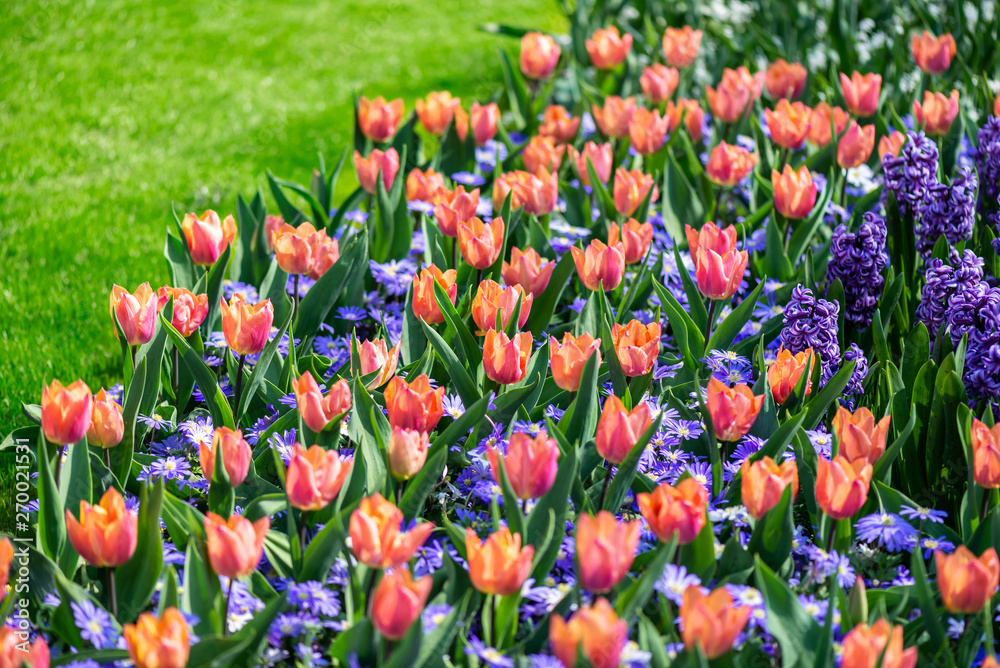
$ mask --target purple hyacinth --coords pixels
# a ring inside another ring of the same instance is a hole
[[[924,204],[928,190],[936,181],[938,150],[934,141],[926,137],[923,132],[910,131],[897,158],[888,153],[883,159],[883,166],[885,177],[885,191],[893,194],[901,207],[906,208],[912,213],[919,212]]]
[[[784,347],[794,354],[804,351],[810,348],[822,359],[821,385],[826,383],[840,363],[840,349],[838,339],[838,325],[839,307],[838,303],[816,298],[811,290],[800,284],[793,288],[790,300],[784,312],[781,340]]]
[[[961,257],[956,250],[952,249],[947,262],[938,258],[928,260],[925,271],[925,283],[921,295],[921,301],[916,310],[916,316],[928,329],[931,339],[934,339],[939,329],[948,319],[949,306],[957,291],[979,284],[983,278],[983,260],[970,250],[965,250]]]
[[[986,123],[979,131],[977,137],[977,148],[973,149],[972,154],[982,187],[979,193],[978,210],[986,220],[996,223],[996,216],[1000,194],[1000,118],[990,115]]]
[[[978,180],[975,173],[966,166],[959,170],[951,186],[935,182],[927,191],[927,202],[922,211],[921,218],[915,229],[917,250],[925,256],[930,255],[936,242],[941,235],[945,236],[950,245],[954,245],[972,236],[975,219],[976,194],[978,187]]]
[[[888,259],[885,249],[886,241],[886,224],[884,218],[873,212],[864,213],[862,222],[857,232],[851,232],[846,224],[839,225],[834,232],[831,247],[831,258],[828,274],[831,281],[838,278],[842,281],[845,293],[845,320],[863,329],[870,324],[884,285],[883,271]]]
[[[863,394],[863,383],[868,374],[869,368],[867,359],[859,346],[855,343],[851,343],[848,349],[844,354],[844,363],[845,365],[853,361],[857,362],[848,383],[843,392],[845,396],[857,397]]]
[[[948,321],[953,342],[956,346],[963,337],[967,336],[964,380],[968,394],[995,400],[1000,393],[1000,288],[994,287],[983,281],[961,285],[950,302],[946,316]]]

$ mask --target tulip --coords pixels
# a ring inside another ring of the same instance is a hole
[[[497,283],[488,279],[481,282],[472,303],[472,314],[481,334],[496,327],[497,313],[501,316],[501,328],[506,329],[514,313],[515,308],[520,304],[520,312],[518,320],[518,328],[523,327],[527,320],[530,313],[533,297],[530,293],[526,294],[523,288],[519,286],[503,288]]]
[[[930,75],[942,74],[948,70],[957,50],[956,42],[952,34],[945,34],[939,37],[934,36],[925,30],[919,35],[913,35],[911,39],[911,51],[915,62],[922,71]]]
[[[863,621],[857,624],[843,639],[842,668],[898,668],[915,668],[918,654],[916,646],[904,650],[903,626],[893,626],[884,618],[880,618],[870,627]]]
[[[286,223],[280,214],[276,215],[270,214],[266,216],[264,226],[265,230],[264,231],[268,252],[273,252],[273,234],[281,228]],[[259,228],[253,232],[256,238]]]
[[[865,459],[859,459],[852,462],[843,456],[839,456],[828,462],[823,456],[817,459],[818,466],[816,480],[816,504],[829,516],[835,519],[847,519],[857,513],[866,501],[873,470],[872,465]]]
[[[424,170],[415,167],[409,173],[405,182],[407,201],[419,201],[436,203],[435,198],[438,190],[444,188],[444,179],[442,175],[436,172],[431,168]]]
[[[113,447],[119,444],[123,437],[124,431],[124,423],[121,406],[105,392],[103,386],[94,398],[93,403],[91,423],[86,433],[88,443],[105,449]]]
[[[79,442],[88,431],[92,423],[93,397],[89,388],[82,380],[78,380],[64,387],[60,381],[54,379],[51,384],[43,388],[41,403],[41,425],[46,440],[59,446]]]
[[[671,98],[679,83],[679,70],[657,63],[653,63],[645,68],[640,78],[640,86],[646,99],[654,105],[659,105]]]
[[[292,381],[292,387],[295,394],[297,406],[304,423],[311,430],[315,432],[321,432],[339,421],[350,409],[351,405],[351,390],[347,381],[342,378],[332,385],[325,396],[309,371],[305,371],[298,379]]]
[[[79,521],[68,508],[65,512],[67,535],[76,552],[88,563],[97,567],[116,567],[126,563],[132,556],[137,546],[137,514],[127,509],[122,495],[113,487],[109,487],[102,497],[98,505],[92,505],[84,500],[80,500]]]
[[[636,108],[635,97],[623,98],[611,95],[605,98],[604,106],[600,107],[594,104],[591,111],[595,122],[601,133],[610,138],[623,138],[628,136],[629,125]]]
[[[989,429],[984,423],[973,417],[971,432],[971,439],[974,457],[974,476],[976,483],[985,488],[990,489],[1000,488],[1000,424]]]
[[[622,167],[616,169],[613,190],[613,197],[617,211],[624,216],[632,216],[652,189],[651,201],[656,201],[658,197],[658,191],[653,182],[652,176],[645,174],[638,169],[629,171]]]
[[[702,31],[693,29],[689,26],[685,26],[679,29],[667,26],[662,42],[663,51],[667,62],[670,66],[678,68],[685,68],[692,65],[697,56],[702,37]]]
[[[400,531],[404,520],[403,512],[392,503],[377,493],[362,499],[352,514],[349,523],[349,535],[351,539],[351,551],[360,562],[372,568],[398,568],[405,565],[428,538],[436,526],[430,522],[422,522],[416,525],[409,531]]]
[[[808,166],[803,165],[796,171],[790,165],[785,164],[782,173],[772,169],[772,178],[774,205],[778,212],[786,218],[798,220],[806,218],[813,209],[817,195],[817,186],[813,181]]]
[[[839,136],[847,127],[851,117],[840,107],[831,107],[825,102],[821,102],[813,108],[808,139],[814,146],[823,147],[830,143],[833,136],[831,132],[831,118],[834,133]]]
[[[437,224],[443,235],[454,238],[458,236],[459,225],[468,222],[475,217],[479,201],[480,192],[479,187],[467,193],[462,185],[458,185],[453,192],[441,187],[436,194],[437,201],[434,208],[434,213]]]
[[[478,218],[474,217],[469,220],[459,224],[458,235],[458,241],[462,256],[466,263],[478,270],[487,269],[496,261],[503,249],[505,223],[502,218],[497,217],[487,224]]]
[[[51,657],[49,648],[44,638],[40,634],[29,647],[27,640],[27,630],[21,631],[16,630],[10,626],[2,626],[0,630],[0,668],[21,668],[26,663],[33,668],[50,668]],[[12,617],[11,623],[15,623]]]
[[[644,324],[634,319],[624,326],[616,323],[612,330],[613,345],[624,375],[628,377],[642,376],[650,373],[656,361],[660,346],[661,326],[659,322]]]
[[[590,591],[599,593],[611,591],[627,574],[633,563],[641,529],[641,523],[637,521],[627,522],[619,522],[613,513],[602,509],[594,516],[584,512],[577,518],[576,548],[578,579],[581,586]]]
[[[316,239],[316,245],[313,250],[313,264],[307,274],[310,279],[317,280],[324,275],[329,268],[338,261],[340,256],[339,243],[337,239],[328,238],[325,229],[321,229],[317,234]]]
[[[818,359],[810,348],[794,355],[782,346],[777,353],[775,362],[768,367],[767,378],[775,403],[779,405],[784,404],[800,380],[803,373],[807,368],[815,369]],[[811,378],[806,378],[805,395],[811,394]]]
[[[703,594],[699,585],[691,585],[685,590],[680,612],[682,627],[682,637],[686,648],[690,651],[698,645],[709,660],[717,659],[730,651],[738,635],[744,628],[754,608],[747,606],[735,607],[732,596],[725,587],[719,587],[707,595]]]
[[[416,430],[393,427],[387,448],[390,473],[395,480],[402,481],[410,479],[422,469],[426,461],[429,445],[428,434]]]
[[[678,100],[676,104],[672,101],[668,101],[664,112],[670,123],[670,132],[676,131],[679,127],[682,120],[689,135],[693,142],[701,142],[703,135],[703,128],[704,112],[697,100],[686,99],[682,98]]]
[[[555,207],[558,191],[558,176],[556,172],[550,172],[543,167],[539,167],[535,174],[520,171],[518,179],[513,182],[511,186],[515,194],[514,200],[518,200],[526,213],[533,215],[540,216],[550,213]],[[494,207],[496,211],[504,204],[502,199],[496,206],[496,186],[494,186]],[[511,209],[513,210],[517,208],[512,200]]]
[[[669,117],[661,117],[658,110],[650,111],[642,107],[637,107],[629,124],[629,135],[632,148],[641,155],[650,155],[656,153],[664,144],[670,123]]]
[[[748,253],[745,249],[741,251],[731,250],[720,256],[712,250],[699,249],[696,258],[696,276],[698,289],[707,298],[717,300],[729,300],[737,291],[743,280],[748,261]]]
[[[725,68],[722,79],[716,88],[706,85],[706,95],[710,109],[715,117],[723,123],[733,123],[739,120],[744,114],[748,112],[753,102],[759,97],[763,81],[763,72],[752,76],[746,67],[741,66],[736,70]]]
[[[743,504],[754,519],[761,520],[765,514],[779,503],[786,488],[791,485],[791,499],[797,495],[799,486],[796,462],[792,460],[786,460],[780,466],[770,457],[765,457],[750,464],[750,459],[745,459],[740,469],[741,477],[741,492]]]
[[[400,97],[388,103],[381,95],[370,101],[362,95],[358,104],[358,123],[363,134],[374,142],[379,143],[385,142],[392,138],[395,134],[404,113],[404,103]]]
[[[598,368],[601,362],[600,345],[601,341],[592,337],[589,333],[585,333],[575,338],[571,332],[564,332],[561,345],[553,336],[549,339],[550,361],[553,379],[557,386],[567,391],[574,392],[578,390],[584,366],[591,355],[596,355],[596,364]]]
[[[899,155],[901,148],[907,139],[906,135],[898,131],[893,131],[892,133],[881,138],[878,145],[878,151],[880,162],[883,161],[885,156],[888,155],[895,157]]]
[[[721,256],[736,249],[737,235],[735,226],[718,227],[712,222],[707,222],[697,231],[685,224],[685,232],[689,247],[689,251],[692,257],[697,257],[699,250],[712,251]]]
[[[549,437],[545,430],[541,429],[534,438],[529,434],[518,432],[512,435],[508,444],[506,456],[502,457],[506,474],[515,495],[523,500],[540,498],[546,494],[552,486],[557,472],[560,452],[555,440]],[[499,460],[501,456],[497,449],[490,447],[487,452],[494,481],[499,482]]]
[[[724,140],[714,148],[710,154],[709,160],[706,166],[706,172],[710,180],[714,183],[721,186],[733,186],[737,184],[751,172],[758,161],[758,155],[750,152],[739,146],[727,144]]]
[[[492,192],[492,203],[494,211],[500,211],[503,206],[508,195],[512,196],[511,197],[510,209],[513,211],[524,206],[524,201],[513,187],[517,183],[526,183],[530,176],[527,172],[517,170],[507,173],[498,175],[493,185]]]
[[[679,545],[689,544],[698,536],[706,524],[707,518],[706,510],[708,501],[708,492],[704,486],[692,477],[681,480],[675,487],[663,482],[651,493],[641,493],[636,496],[638,507],[654,535],[662,542],[668,542],[676,536]]]
[[[1000,577],[1000,562],[995,549],[991,547],[977,557],[965,545],[959,545],[952,554],[947,555],[938,550],[934,551],[937,574],[937,583],[945,609],[954,614],[972,614],[980,612],[989,602],[997,588]]]
[[[204,477],[212,481],[218,448],[222,448],[222,460],[227,474],[233,487],[238,487],[247,477],[252,456],[252,450],[240,430],[233,430],[226,427],[218,427],[214,432],[212,443],[206,444],[203,440],[199,445],[199,458]]]
[[[444,412],[443,405],[444,387],[432,389],[427,374],[421,374],[409,382],[398,376],[392,378],[384,391],[384,397],[390,425],[429,433],[433,431]]]
[[[801,102],[790,103],[787,99],[782,98],[778,103],[773,111],[768,109],[764,111],[767,124],[772,140],[778,145],[786,149],[796,149],[800,147],[809,133],[813,114],[812,110]]]
[[[521,71],[528,78],[538,80],[547,78],[553,71],[558,63],[561,54],[561,50],[552,37],[538,32],[528,32],[521,38],[521,49],[519,62]]]
[[[605,29],[597,29],[590,39],[585,40],[585,47],[590,58],[591,63],[597,70],[606,70],[615,68],[625,60],[632,46],[633,36],[627,32],[623,37],[615,25]]]
[[[214,264],[219,258],[228,244],[235,239],[237,231],[235,220],[232,215],[227,216],[221,223],[217,213],[212,210],[206,210],[200,217],[190,212],[184,216],[181,227],[184,234],[192,261],[197,266],[209,266]]]
[[[914,121],[916,125],[923,128],[928,135],[939,136],[947,134],[958,113],[959,91],[953,90],[948,98],[940,93],[932,93],[928,90],[924,94],[924,100],[922,105],[915,101],[913,103],[913,111]]]
[[[839,141],[837,149],[837,162],[842,168],[849,169],[859,166],[867,161],[871,154],[874,147],[874,125],[869,125],[862,128],[855,121],[851,121],[850,125]]]
[[[184,288],[176,288],[164,286],[157,290],[158,304],[158,309],[162,308],[172,296],[173,300],[172,325],[185,338],[191,336],[200,326],[207,315],[208,309],[208,297],[206,293],[196,295]]]
[[[133,294],[129,294],[127,290],[115,284],[110,294],[110,311],[116,320],[127,343],[131,346],[143,345],[152,340],[156,330],[157,316],[159,303],[157,296],[152,290],[149,283],[145,282],[138,287]],[[118,335],[117,327],[114,331],[117,339]]]
[[[721,441],[735,442],[747,434],[762,408],[764,395],[754,396],[750,387],[742,383],[730,388],[713,376],[709,379],[706,391],[706,406],[711,418],[716,437]]]
[[[612,247],[617,246],[619,239],[623,242],[625,260],[626,264],[633,264],[641,261],[650,247],[653,235],[653,228],[650,222],[640,224],[635,218],[631,218],[620,226],[614,222],[610,223],[608,246]]]
[[[398,365],[399,353],[399,342],[390,349],[382,338],[372,341],[366,339],[360,346],[359,351],[361,375],[367,375],[379,371],[378,375],[368,384],[368,389],[373,389],[384,385],[395,373]]]
[[[833,425],[839,441],[839,454],[843,455],[848,461],[865,460],[874,465],[884,452],[891,416],[887,415],[876,423],[874,417],[869,409],[862,407],[852,413],[840,405],[833,420]]]
[[[286,491],[290,505],[301,510],[308,511],[323,509],[337,497],[353,465],[353,460],[343,460],[337,451],[323,449],[318,445],[313,445],[306,451],[300,444],[294,443],[292,457],[286,473]]]
[[[121,627],[131,661],[138,668],[184,668],[188,662],[190,651],[190,630],[186,621],[178,609],[173,606],[164,610],[158,619],[152,612],[142,613],[135,624],[126,624]]]
[[[386,191],[390,190],[399,169],[399,156],[395,148],[391,148],[384,152],[379,149],[373,149],[367,157],[363,157],[358,151],[354,152],[353,159],[359,182],[364,191],[370,194],[376,194],[378,178],[381,172],[383,185]]]
[[[564,106],[558,105],[549,105],[545,111],[539,129],[539,134],[550,137],[557,143],[562,144],[572,141],[576,134],[582,119],[572,117]]]
[[[652,419],[650,409],[645,403],[641,403],[629,412],[623,403],[617,396],[611,395],[606,399],[597,425],[595,441],[596,448],[601,457],[614,464],[622,463],[644,432],[652,425]]]
[[[549,629],[549,637],[553,653],[565,668],[575,668],[580,662],[579,654],[581,650],[587,665],[593,668],[616,668],[620,665],[622,651],[627,641],[628,626],[626,621],[619,619],[611,605],[602,596],[591,606],[579,608],[568,623],[557,613],[553,613]]]
[[[847,109],[853,114],[860,117],[866,117],[874,115],[878,109],[882,78],[879,74],[871,73],[862,75],[855,70],[849,79],[845,73],[840,73],[841,88]]]
[[[5,597],[7,587],[9,580],[9,573],[11,565],[13,561],[14,551],[10,538],[4,537],[0,539],[0,602]]]
[[[443,272],[433,264],[423,269],[413,277],[413,285],[412,306],[414,315],[430,324],[438,324],[444,322],[444,316],[436,300],[434,285],[435,281],[444,290],[452,304],[456,302],[457,292],[457,287],[456,283],[457,273],[454,269],[449,269]]]
[[[581,183],[588,186],[592,185],[587,166],[589,160],[599,181],[603,184],[607,183],[610,177],[613,158],[611,144],[607,142],[599,144],[589,140],[585,145],[583,151],[579,152],[572,146],[568,147],[569,156],[573,163]]]
[[[505,332],[494,330],[488,330],[485,335],[483,350],[483,358],[484,372],[486,376],[497,383],[506,385],[519,382],[525,378],[527,365],[532,349],[532,339],[530,333],[517,333],[510,339]]]
[[[428,94],[425,100],[421,99],[416,101],[416,113],[421,123],[430,134],[438,136],[442,135],[453,119],[456,108],[460,106],[460,98],[453,98],[450,92],[444,91],[436,91]]]
[[[274,316],[273,307],[269,298],[250,306],[245,304],[241,294],[235,293],[227,305],[224,298],[220,298],[223,332],[230,349],[237,355],[252,355],[261,352],[267,343],[270,334]]]
[[[307,275],[312,271],[319,257],[320,250],[327,237],[325,229],[318,232],[310,222],[304,222],[297,227],[286,225],[273,233],[272,242],[275,254],[275,258],[280,268],[288,274],[293,275]],[[339,247],[336,255],[339,256]]]
[[[556,145],[555,140],[551,137],[539,134],[531,138],[521,153],[527,171],[535,173],[541,168],[554,172],[558,171],[566,149],[565,145]]]
[[[467,528],[465,542],[470,580],[475,588],[482,593],[504,596],[518,592],[530,573],[534,554],[534,547],[530,545],[521,547],[521,534],[512,532],[506,527],[501,527],[482,542],[472,528]]]
[[[213,512],[209,512],[204,521],[209,560],[213,570],[217,574],[232,579],[248,576],[254,572],[262,556],[264,540],[270,528],[270,518],[266,516],[253,522],[240,515],[232,514],[227,521]]]
[[[624,245],[620,242],[612,246],[608,246],[597,239],[593,239],[585,250],[579,248],[575,246],[570,249],[582,284],[589,290],[601,290],[606,291],[615,289],[621,282],[624,275],[625,259]]]
[[[433,579],[429,576],[425,576],[415,581],[408,569],[403,568],[384,575],[375,589],[372,597],[371,614],[373,625],[389,641],[398,641],[405,637],[413,623],[420,617],[433,585]]]
[[[1000,94],[999,92],[996,98],[995,97],[993,108],[993,112],[994,116],[1000,117]]]
[[[474,102],[470,109],[470,123],[474,140],[477,146],[483,146],[497,134],[500,117],[500,113],[498,105],[494,102],[484,105]],[[461,140],[465,141],[464,136]]]
[[[780,57],[768,67],[765,73],[765,88],[772,99],[796,99],[801,95],[804,89],[808,71],[799,63],[789,63]]]
[[[556,262],[543,260],[535,249],[529,247],[523,251],[516,247],[512,247],[509,261],[504,261],[502,267],[502,276],[505,283],[510,286],[518,285],[535,297],[543,293],[548,285]]]

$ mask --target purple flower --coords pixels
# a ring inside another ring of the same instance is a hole
[[[416,263],[409,259],[393,260],[381,264],[371,260],[369,264],[372,276],[376,282],[384,287],[389,295],[398,296],[404,295],[412,282],[413,277],[417,269]]]
[[[869,368],[867,359],[859,346],[855,343],[851,343],[850,347],[844,354],[844,363],[846,364],[852,361],[856,363],[850,378],[843,392],[844,396],[858,397],[864,393],[863,384],[868,374]]]
[[[682,603],[684,593],[689,586],[701,586],[701,579],[693,574],[689,574],[684,566],[679,566],[672,564],[667,564],[662,574],[653,587],[669,600],[678,605]]]
[[[811,290],[800,284],[793,288],[790,300],[784,313],[781,341],[786,349],[795,355],[810,348],[823,359],[822,380],[823,385],[833,375],[833,371],[840,362],[840,349],[838,339],[839,324],[838,326],[839,304],[815,297]]]
[[[111,619],[109,614],[96,606],[87,599],[79,603],[71,602],[70,607],[73,613],[74,621],[79,631],[82,639],[89,642],[97,649],[113,646]]]
[[[886,239],[886,221],[873,211],[864,214],[862,222],[857,232],[851,232],[846,224],[839,225],[834,232],[831,244],[831,257],[827,276],[831,282],[839,278],[842,282],[845,295],[845,320],[861,328],[866,328],[871,322],[884,286],[884,278],[882,274],[888,259],[885,249]]]
[[[915,508],[903,505],[900,510],[900,515],[912,519],[918,519],[922,521],[928,521],[934,523],[943,523],[947,516],[947,512],[924,507],[919,507]]]
[[[927,194],[928,202],[922,211],[920,221],[915,227],[917,250],[926,257],[930,255],[936,242],[940,236],[944,235],[950,245],[954,245],[971,237],[975,221],[975,209],[978,180],[976,174],[967,167],[960,168],[950,186],[936,182],[929,188]]]
[[[468,172],[458,172],[451,175],[452,180],[457,183],[467,186],[480,186],[486,183],[486,180],[481,176]]]
[[[426,607],[421,615],[422,628],[424,635],[429,634],[441,624],[453,610],[452,606],[445,604],[434,604]]]
[[[873,542],[883,547],[890,552],[897,552],[912,547],[919,533],[905,519],[898,515],[891,513],[883,512],[866,516],[856,522],[857,539],[866,542]]]
[[[465,654],[476,656],[486,666],[490,668],[514,668],[514,662],[512,658],[503,655],[495,648],[486,646],[482,641],[474,637],[470,637],[468,642],[464,649]]]
[[[331,617],[339,616],[341,609],[341,605],[335,593],[326,589],[319,581],[307,581],[302,583],[292,583],[288,585],[287,596],[290,605],[295,606],[302,610],[316,614]]]
[[[936,181],[938,154],[937,146],[933,140],[925,136],[923,132],[917,133],[910,131],[897,158],[887,153],[882,162],[885,176],[885,192],[891,192],[902,209],[908,209],[911,214],[918,213],[924,205],[928,190]]]

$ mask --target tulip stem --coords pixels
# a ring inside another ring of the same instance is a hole
[[[716,313],[717,304],[717,300],[710,299],[709,304],[705,337],[705,343],[707,347],[709,341]]]
[[[722,197],[723,191],[722,185],[716,189],[715,195],[715,199],[712,217],[710,221],[714,223],[717,221],[720,207],[720,202]]]
[[[129,346],[130,351],[131,355],[132,369],[134,373],[136,366],[136,362],[137,346]]]
[[[483,270],[481,269],[477,269],[476,281],[475,285],[478,286],[482,282],[482,278]]]
[[[109,566],[106,570],[107,590],[111,614],[113,618],[117,619],[118,611],[116,587],[114,568]]]
[[[603,485],[602,490],[599,506],[597,510],[599,511],[604,508],[605,501],[606,497],[609,487],[611,476],[611,471],[609,463],[605,459],[605,464],[606,474]]]
[[[241,404],[242,384],[246,355],[245,353],[239,356],[237,375],[235,382],[234,412],[233,416],[238,428],[240,402]]]
[[[293,308],[291,324],[294,325],[297,317],[299,302],[299,286],[300,274],[293,274]]]
[[[837,520],[828,516],[830,527],[827,539],[826,548],[826,552],[829,553],[833,551],[837,528]]]
[[[457,272],[458,268],[457,262],[458,248],[458,239],[456,236],[452,241],[452,266]]]
[[[230,578],[230,581],[225,602],[225,607],[223,617],[223,626],[222,633],[224,637],[228,635],[228,619],[230,606],[235,582],[235,578]]]
[[[172,387],[175,400],[178,400],[179,380],[179,351],[175,345],[172,352]]]
[[[104,447],[106,448],[102,448],[103,452],[104,463],[110,472],[111,465],[110,460],[109,448]]]
[[[493,647],[498,649],[500,638],[500,630],[498,627],[498,621],[497,617],[498,613],[498,604],[499,594],[494,594],[492,597],[492,623]]]

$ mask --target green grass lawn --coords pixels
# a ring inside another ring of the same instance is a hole
[[[273,2],[269,0],[139,1],[10,0],[0,11],[0,310],[0,433],[22,423],[21,402],[38,402],[43,384],[56,377],[68,382],[80,376],[94,389],[120,381],[120,360],[108,313],[108,295],[113,282],[132,289],[147,279],[155,288],[168,278],[161,252],[172,203],[181,211],[215,208],[224,215],[233,211],[236,195],[264,184],[263,170],[306,183],[319,150],[332,162],[352,137],[352,92],[405,98],[407,112],[429,90],[447,89],[464,98],[487,97],[502,77],[495,50],[502,44],[516,53],[516,42],[476,31],[476,25],[489,20],[561,30],[565,23],[553,0],[454,0],[440,4],[423,0],[346,0]],[[9,465],[0,468],[0,519],[8,496]]]

